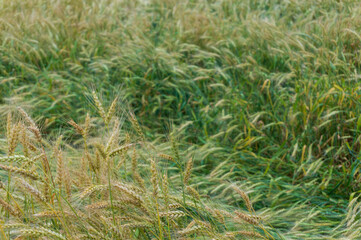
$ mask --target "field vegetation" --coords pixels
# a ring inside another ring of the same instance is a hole
[[[361,48],[361,6],[359,1],[318,0],[314,1],[222,0],[101,0],[95,1],[69,0],[2,0],[0,4],[0,175],[0,239],[310,239],[361,239],[361,161],[361,90],[360,86]]]

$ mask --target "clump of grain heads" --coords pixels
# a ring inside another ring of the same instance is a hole
[[[94,93],[94,99],[100,115],[107,124],[97,128],[98,137],[90,138],[88,134],[90,122],[90,114],[86,116],[85,123],[81,126],[73,121],[68,121],[78,134],[82,135],[85,144],[75,148],[67,144],[61,135],[52,145],[41,134],[35,123],[23,109],[19,110],[25,122],[12,123],[12,116],[8,115],[7,134],[9,146],[8,155],[0,157],[0,170],[19,177],[14,177],[8,183],[9,187],[4,186],[0,191],[0,204],[4,210],[5,226],[13,226],[14,230],[8,233],[10,237],[32,238],[67,239],[71,236],[83,236],[87,239],[150,239],[170,239],[182,237],[211,237],[244,235],[252,236],[246,223],[262,231],[255,217],[238,211],[235,216],[224,215],[221,209],[207,207],[208,199],[204,199],[190,183],[192,178],[193,158],[188,159],[185,167],[178,172],[171,168],[171,164],[182,162],[180,150],[173,137],[169,147],[173,152],[173,156],[160,154],[156,145],[150,148],[145,144],[145,137],[134,115],[130,114],[129,121],[137,133],[136,137],[121,129],[118,119],[109,124],[115,112],[115,99],[106,114],[101,103]],[[37,151],[29,151],[30,147],[16,148],[18,138],[23,146],[38,145]],[[126,159],[131,159],[131,171],[127,173],[127,168],[116,167],[126,163]],[[157,156],[173,160],[166,163],[159,160]],[[27,131],[34,132],[34,138],[28,137]],[[110,136],[104,140],[98,136]],[[54,181],[52,177],[53,171],[56,175]],[[248,201],[244,193],[241,197]],[[49,162],[48,166],[43,164]]]

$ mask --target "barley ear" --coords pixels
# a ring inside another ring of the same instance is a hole
[[[23,108],[19,107],[17,108],[20,113],[24,118],[29,125],[33,127],[36,127],[36,124],[35,123],[31,118],[25,111]]]
[[[23,147],[24,156],[29,157],[29,139],[27,134],[27,130],[25,126],[22,123],[20,126],[21,130],[21,134],[20,141]]]
[[[117,96],[113,101],[111,105],[112,106],[110,106],[105,118],[105,123],[108,125],[110,122],[115,112],[116,107],[118,99]]]
[[[234,191],[235,191],[241,196],[244,201],[249,212],[252,213],[253,211],[252,203],[251,202],[247,194],[236,186],[233,186]]]
[[[19,134],[21,127],[19,123],[17,124],[16,124],[12,127],[10,135],[10,138],[8,139],[9,143],[8,149],[8,153],[10,156],[14,154],[15,149],[17,146],[19,139]]]
[[[180,160],[179,150],[173,134],[171,134],[170,137],[172,148],[172,150],[174,157],[178,163]]]
[[[168,177],[165,173],[163,176],[162,183],[162,188],[164,200],[166,208],[166,210],[169,210],[169,186]]]
[[[57,161],[56,178],[56,183],[59,185],[60,189],[63,185],[64,177],[64,169],[63,154],[61,150],[58,150],[56,157]]]
[[[2,205],[4,209],[6,209],[9,213],[10,214],[16,217],[19,217],[20,216],[20,212],[12,207],[11,205],[1,198],[0,199],[0,205]]]
[[[145,142],[145,137],[141,128],[138,121],[137,120],[134,114],[132,113],[130,113],[130,120],[136,132],[141,139],[142,142]]]
[[[84,129],[75,122],[76,121],[71,120],[67,123],[74,127],[78,134],[82,135],[83,137],[84,135]]]
[[[191,186],[187,186],[186,189],[189,194],[194,198],[198,200],[200,200],[200,196],[196,189],[195,189],[192,187]]]
[[[187,185],[189,181],[191,174],[191,173],[193,166],[193,160],[194,159],[190,158],[187,163],[186,168],[184,175],[184,177],[183,181],[184,185]]]
[[[107,123],[106,120],[106,116],[105,111],[100,101],[95,92],[94,90],[92,93],[93,98],[99,114],[105,123]]]

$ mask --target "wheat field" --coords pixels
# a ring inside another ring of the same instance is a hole
[[[223,0],[88,0],[1,0],[0,5],[0,208],[0,239],[213,239],[361,239],[361,142],[360,66],[361,58],[361,6],[359,1],[317,0],[313,1]]]

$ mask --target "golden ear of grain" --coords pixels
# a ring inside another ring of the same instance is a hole
[[[33,217],[40,218],[58,218],[62,216],[69,217],[74,215],[70,213],[65,211],[56,211],[52,210],[54,211],[45,211],[34,214],[33,213]]]
[[[164,159],[169,160],[176,163],[175,159],[171,156],[169,155],[160,153],[159,155],[158,153],[158,156]]]
[[[16,179],[19,184],[18,184],[21,189],[23,189],[23,191],[28,192],[35,197],[35,198],[44,203],[46,202],[46,198],[41,194],[41,192],[24,180],[20,178],[16,178]]]
[[[74,127],[78,134],[82,135],[83,137],[85,133],[83,128],[76,123],[75,121],[71,120],[67,123]]]
[[[35,126],[35,127],[32,126],[28,128],[35,136],[37,141],[39,142],[37,143],[41,143],[42,141],[42,137],[39,129],[37,129],[39,128]]]
[[[20,107],[18,107],[18,110],[22,116],[23,116],[25,120],[25,121],[31,126],[27,128],[32,132],[33,132],[38,142],[41,143],[42,137],[39,129],[35,123],[27,113]]]
[[[200,200],[200,196],[198,192],[193,187],[189,186],[187,186],[186,189],[189,194],[193,197],[198,200]]]
[[[85,206],[86,209],[89,210],[101,209],[110,207],[112,206],[110,202],[108,201],[100,201],[102,202],[98,202]]]
[[[90,195],[94,192],[96,191],[100,191],[108,188],[108,186],[106,185],[93,185],[95,186],[90,186],[83,190],[83,192],[79,195],[80,199],[82,199]]]
[[[169,186],[168,177],[165,173],[163,176],[162,183],[162,188],[164,200],[166,208],[168,211],[169,205]]]
[[[172,147],[172,151],[175,158],[178,163],[180,160],[179,150],[177,144],[173,135],[172,133],[170,136],[170,138]]]
[[[64,169],[63,154],[61,150],[58,150],[57,153],[57,155],[55,156],[57,160],[56,178],[56,182],[59,186],[60,189],[62,187],[64,183],[63,184],[64,178]]]
[[[28,177],[34,180],[36,180],[40,179],[40,177],[36,172],[27,170],[28,169],[23,169],[11,166],[7,166],[2,164],[0,164],[0,169],[4,169],[3,170],[19,174],[23,176]]]
[[[161,217],[168,217],[172,219],[180,218],[181,217],[186,216],[186,214],[184,212],[180,211],[169,211],[165,212],[160,212],[159,215]]]
[[[108,154],[109,157],[113,157],[127,151],[130,147],[134,145],[135,144],[129,144],[122,146],[112,151]]]
[[[105,111],[98,97],[95,92],[94,90],[92,93],[93,98],[99,114],[105,123],[106,123],[106,116]]]
[[[257,217],[251,216],[241,212],[237,211],[233,212],[236,214],[236,219],[241,219],[253,225],[258,225],[259,223],[259,218]]]
[[[190,158],[187,163],[185,173],[184,172],[184,177],[183,181],[184,185],[187,185],[191,175],[191,173],[193,166],[193,160],[194,159]]]
[[[134,146],[133,148],[133,152],[131,161],[132,165],[132,169],[133,175],[137,172],[137,159],[136,150]]]
[[[11,130],[10,137],[8,140],[9,144],[8,149],[8,153],[10,156],[14,154],[15,149],[17,146],[19,139],[19,133],[21,129],[21,125],[19,123],[14,125],[13,126]]]
[[[0,162],[18,163],[22,163],[31,161],[33,160],[31,160],[25,156],[21,155],[14,155],[10,156],[0,157]]]
[[[14,208],[8,203],[1,198],[0,199],[0,205],[2,205],[9,213],[10,214],[16,217],[20,217],[20,212]]]
[[[145,189],[145,184],[143,179],[139,173],[137,172],[136,172],[133,177],[134,177],[134,179],[139,185],[144,191]]]
[[[24,118],[27,123],[28,121],[28,124],[32,127],[36,127],[36,124],[35,123],[28,114],[27,114],[23,108],[19,107],[17,108],[20,113]]]
[[[130,116],[130,120],[136,132],[141,139],[142,142],[145,142],[145,137],[141,128],[138,121],[137,120],[134,114],[130,112],[129,114]]]
[[[97,144],[99,143],[95,144],[95,146],[97,149],[97,151],[104,160],[107,158],[107,153],[106,153],[103,145],[101,144]]]
[[[118,99],[118,97],[116,97],[113,101],[106,115],[105,120],[106,124],[109,124],[115,112]]]
[[[136,200],[140,202],[143,202],[143,200],[140,195],[139,195],[134,191],[127,186],[123,184],[119,183],[113,183],[114,188],[115,187],[120,191],[130,196],[131,197],[132,197]]]
[[[23,236],[32,237],[37,237],[41,236],[48,237],[52,239],[66,240],[66,238],[62,235],[61,234],[46,228],[42,227],[35,227],[33,228],[28,228],[20,229],[20,233],[21,232]]]
[[[253,211],[252,205],[250,200],[247,194],[236,186],[231,187],[241,196],[244,201],[249,212],[252,213]]]
[[[27,130],[25,126],[23,125],[25,124],[21,124],[20,127],[21,128],[20,133],[21,133],[20,142],[22,144],[23,148],[24,155],[27,157],[29,157],[29,139],[27,134]]]
[[[114,124],[114,127],[111,135],[108,141],[105,149],[105,153],[108,154],[110,150],[113,146],[114,145],[115,145],[118,140],[117,140],[119,132],[119,128],[120,124],[119,125],[119,120],[117,119]]]
[[[169,205],[168,206],[169,209],[173,209],[182,208],[182,205],[178,203],[173,203]]]

